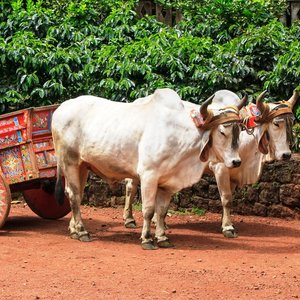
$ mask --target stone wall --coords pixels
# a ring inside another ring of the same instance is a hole
[[[234,195],[232,206],[232,213],[265,216],[279,217],[300,218],[300,160],[292,160],[288,162],[282,162],[266,163],[264,167],[260,181],[252,185],[248,185],[241,189],[237,189]],[[188,189],[183,190],[177,195],[176,199],[180,207],[200,207],[212,212],[222,212],[222,207],[216,183],[214,177],[205,175],[199,183]]]
[[[232,207],[232,213],[266,216],[300,219],[300,162],[299,155],[295,155],[293,159],[287,162],[280,162],[266,163],[264,167],[261,179],[258,183],[239,189],[235,192]],[[171,207],[174,211],[182,208],[191,209],[196,207],[205,209],[207,211],[222,213],[222,207],[217,187],[216,182],[213,176],[204,175],[200,182],[191,187],[178,192],[172,199]],[[91,176],[85,193],[84,202],[95,206],[108,206],[123,205],[125,198],[125,188],[124,183],[120,183],[113,192],[107,184],[95,176]],[[139,192],[136,198],[140,198]]]

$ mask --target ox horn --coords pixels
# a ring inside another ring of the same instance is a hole
[[[264,99],[264,98],[267,92],[267,90],[263,91],[256,99],[256,103],[257,109],[261,112],[261,116],[267,107],[267,105],[261,101]]]
[[[200,113],[202,116],[203,120],[206,120],[208,116],[207,106],[208,108],[208,106],[212,101],[215,95],[214,93],[212,96],[211,96],[203,102],[200,108]]]
[[[237,106],[237,107],[239,111],[242,107],[246,106],[246,105],[248,101],[248,96],[246,93],[243,98],[242,98],[240,102]]]
[[[299,97],[299,92],[298,90],[294,90],[294,92],[292,96],[288,101],[291,107],[293,108],[297,101]]]

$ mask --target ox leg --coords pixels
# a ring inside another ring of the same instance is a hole
[[[231,192],[229,193],[222,193],[221,198],[223,208],[222,219],[222,232],[225,237],[229,238],[233,238],[237,237],[237,233],[235,228],[231,220],[230,212],[232,201],[232,194]]]
[[[148,178],[143,180],[141,178],[141,187],[142,203],[143,223],[143,227],[141,236],[142,244],[142,248],[145,250],[154,250],[158,248],[154,245],[153,239],[151,237],[151,220],[153,217],[155,209],[155,202],[157,190],[157,181]]]
[[[155,210],[156,222],[156,228],[155,237],[157,241],[157,245],[162,248],[169,248],[174,246],[170,243],[168,238],[165,233],[166,226],[165,223],[165,219],[168,209],[171,197],[171,193],[161,189],[158,189],[156,199],[156,206]]]
[[[222,232],[225,237],[230,238],[234,238],[238,236],[231,220],[230,211],[232,200],[232,196],[233,186],[231,185],[230,178],[229,169],[225,167],[225,165],[221,163],[214,165],[212,169],[215,175],[216,180],[222,204],[223,209],[222,218]]]
[[[152,223],[156,226],[157,226],[157,214],[156,211],[152,219]],[[165,220],[164,221],[164,225],[166,231],[168,228],[168,226]],[[165,216],[166,218],[167,214],[168,210],[167,209]]]
[[[66,194],[69,199],[72,212],[72,216],[69,225],[70,236],[71,238],[86,242],[91,240],[89,233],[85,229],[83,224],[80,210],[80,206],[83,195],[85,185],[87,180],[88,172],[87,168],[74,166],[75,167],[67,167],[68,170],[64,172],[66,180],[66,184],[65,191]]]
[[[126,179],[126,190],[125,205],[123,213],[124,224],[126,228],[136,228],[136,224],[135,220],[133,216],[132,209],[133,204],[137,191],[138,185],[138,181],[133,179]]]

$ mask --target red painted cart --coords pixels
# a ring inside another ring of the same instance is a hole
[[[51,130],[51,126],[52,114],[59,105],[52,105],[43,107],[26,109],[6,114],[0,116],[0,228],[3,226],[8,216],[11,204],[11,192],[22,192],[25,200],[32,211],[41,217],[51,219],[58,219],[70,212],[69,201],[64,201],[64,205],[60,206],[55,200],[54,195],[54,191],[56,176],[56,159],[53,144]]]

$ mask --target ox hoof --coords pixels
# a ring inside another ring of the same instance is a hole
[[[154,242],[145,242],[147,243],[142,243],[141,245],[143,250],[156,250],[159,248],[152,243]]]
[[[91,240],[90,234],[87,232],[85,232],[79,233],[74,232],[70,234],[71,239],[75,239],[80,241],[83,242],[90,242]]]
[[[131,221],[127,223],[125,223],[125,227],[128,228],[132,228],[130,229],[135,228],[138,226],[136,226],[136,222],[135,221]]]
[[[225,230],[227,231],[223,231],[223,233],[224,237],[229,238],[237,238],[238,236],[238,234],[234,231],[236,230]]]
[[[174,243],[173,245],[169,240],[165,240],[163,241],[157,242],[158,247],[161,248],[172,248],[174,247]]]
[[[89,233],[85,234],[79,236],[79,240],[82,242],[90,242],[91,240],[91,238]]]

